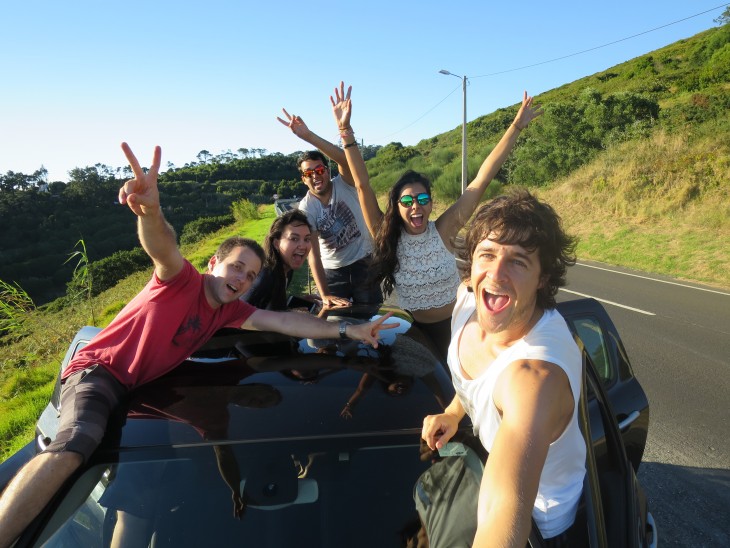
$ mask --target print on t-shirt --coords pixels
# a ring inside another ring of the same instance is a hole
[[[178,342],[184,339],[196,338],[201,330],[201,319],[197,314],[187,319],[178,329],[173,339],[173,344],[176,346],[180,346],[186,344]],[[192,331],[192,333],[188,332]]]
[[[358,226],[353,213],[346,203],[341,200],[330,206],[323,208],[322,215],[318,220],[317,227],[319,234],[324,246],[335,251],[343,249],[353,241],[361,237],[361,233]]]

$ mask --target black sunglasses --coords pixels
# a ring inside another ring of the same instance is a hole
[[[420,193],[416,196],[404,195],[399,198],[399,203],[406,207],[411,207],[415,200],[419,204],[423,206],[427,205],[431,200],[431,196],[427,193]]]

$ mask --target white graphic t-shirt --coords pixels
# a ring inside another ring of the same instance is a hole
[[[321,258],[324,269],[335,269],[349,265],[369,255],[372,250],[372,240],[367,228],[359,203],[356,189],[344,182],[339,175],[332,179],[332,195],[328,204],[324,205],[314,196],[310,192],[299,202],[299,207],[307,216],[310,223],[318,233]]]

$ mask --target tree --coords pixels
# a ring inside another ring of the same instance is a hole
[[[264,181],[261,185],[259,189],[259,194],[265,198],[270,198],[275,193],[276,189],[273,183],[269,181]]]
[[[23,191],[28,189],[32,185],[33,177],[19,172],[8,171],[4,176],[0,176],[0,189],[5,190],[3,191],[18,190]]]
[[[722,14],[717,18],[713,20],[716,23],[720,25],[727,25],[730,21],[730,6],[728,6]]]
[[[37,186],[48,183],[48,171],[42,164],[41,167],[32,174],[32,177],[35,181]]]
[[[82,203],[95,205],[114,200],[118,191],[114,171],[106,166],[97,163],[96,167],[74,168],[69,173],[69,181],[65,190],[64,195],[72,199],[78,200]]]
[[[197,155],[196,157],[198,158],[199,162],[203,164],[207,163],[208,159],[210,159],[211,155],[210,151],[205,150],[201,150]]]

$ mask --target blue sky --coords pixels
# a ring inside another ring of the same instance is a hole
[[[203,148],[215,154],[240,148],[259,148],[286,153],[308,148],[275,120],[283,108],[302,117],[314,131],[331,140],[337,139],[328,98],[340,79],[353,86],[353,124],[358,138],[372,145],[398,141],[407,146],[460,125],[462,114],[461,81],[438,73],[441,68],[471,78],[467,91],[469,120],[520,101],[524,88],[533,96],[711,28],[726,7],[715,0],[616,0],[601,3],[567,0],[561,2],[421,1],[318,2],[268,1],[252,6],[240,0],[103,2],[98,0],[56,1],[3,2],[0,49],[0,173],[11,171],[30,173],[45,165],[51,180],[67,180],[67,170],[102,163],[115,167],[125,164],[119,143],[126,139],[145,165],[149,162],[154,144],[163,146],[163,167],[170,161],[179,166],[193,160]],[[520,70],[512,70],[567,56],[571,57]]]

